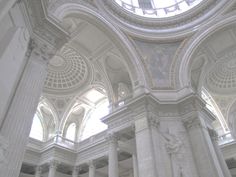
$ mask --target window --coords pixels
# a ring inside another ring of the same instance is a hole
[[[202,0],[115,0],[115,2],[125,9],[135,14],[142,16],[156,18],[160,18],[174,16],[189,10],[199,4]]]
[[[83,140],[91,136],[103,131],[107,129],[107,125],[103,123],[100,119],[108,114],[109,112],[108,105],[109,107],[109,103],[107,100],[100,104],[92,113],[91,111],[91,115],[86,122],[85,125],[82,135],[81,140]]]
[[[33,119],[33,122],[31,128],[30,135],[29,135],[30,137],[38,140],[43,141],[43,127],[41,121],[38,116],[37,113],[36,113]]]
[[[221,112],[214,100],[205,88],[203,88],[201,93],[201,97],[206,101],[206,106],[216,117],[220,123],[221,127],[223,130],[223,132],[218,132],[219,134],[223,134],[229,132],[229,129],[224,117]]]
[[[68,127],[66,133],[66,138],[70,140],[75,141],[76,128],[76,124],[75,123],[71,123]]]

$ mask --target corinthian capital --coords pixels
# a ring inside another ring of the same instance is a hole
[[[108,133],[106,137],[107,140],[111,143],[117,143],[117,142],[119,139],[119,137],[117,133]]]
[[[42,63],[42,61],[47,63],[54,55],[55,53],[55,48],[52,47],[48,44],[35,39],[31,39],[29,43],[28,50],[26,55],[30,56],[28,57],[33,57],[33,59],[40,60]]]

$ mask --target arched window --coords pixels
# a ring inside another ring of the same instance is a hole
[[[70,140],[75,141],[76,128],[76,124],[75,123],[71,123],[68,127],[66,133],[66,138]]]
[[[229,129],[224,117],[221,112],[218,106],[215,102],[214,100],[205,88],[202,88],[201,96],[206,102],[206,106],[217,118],[220,124],[223,131],[224,132],[217,132],[220,134],[224,134],[230,131],[229,130]]]
[[[41,121],[38,116],[37,113],[36,113],[33,119],[33,122],[31,128],[30,135],[29,135],[30,137],[38,140],[43,141],[43,127]]]
[[[91,136],[103,131],[107,129],[107,125],[103,123],[100,119],[105,116],[109,113],[109,109],[108,108],[109,104],[108,100],[106,100],[95,109],[91,114],[91,115],[86,122],[85,125],[82,135],[81,140],[83,140]]]

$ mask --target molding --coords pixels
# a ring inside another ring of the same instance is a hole
[[[102,11],[105,11],[104,16],[119,25],[120,28],[132,36],[139,38],[144,38],[150,40],[156,40],[175,41],[187,36],[191,35],[195,31],[197,31],[204,23],[204,25],[213,19],[221,14],[225,11],[226,4],[232,4],[233,1],[227,1],[225,0],[221,1],[217,0],[206,0],[190,10],[180,15],[177,15],[173,17],[161,18],[148,18],[139,16],[128,12],[114,2],[110,0],[99,0],[97,4]]]

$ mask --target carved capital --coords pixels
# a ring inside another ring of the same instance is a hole
[[[106,137],[107,140],[111,143],[117,143],[117,142],[119,139],[119,137],[117,133],[108,133]]]
[[[218,133],[213,129],[208,128],[208,131],[210,136],[213,141],[217,142],[218,140]]]
[[[7,149],[9,145],[8,141],[2,136],[0,134],[0,166],[4,164],[6,164],[7,160],[5,156]]]
[[[55,160],[53,160],[49,162],[49,168],[52,169],[57,169],[58,165],[60,164],[59,161]]]
[[[36,166],[35,169],[35,174],[41,174],[42,170],[42,167],[40,166]]]
[[[89,168],[95,168],[96,164],[95,166],[95,161],[93,160],[89,160],[88,163]]]
[[[28,50],[26,54],[26,56],[31,57],[32,57],[33,60],[36,60],[40,62],[47,63],[48,63],[49,60],[53,57],[55,53],[54,49],[50,48],[48,44],[40,42],[34,39],[31,39],[28,46]]]
[[[189,129],[203,126],[201,124],[201,123],[200,119],[196,116],[191,116],[193,117],[189,117],[183,120],[183,122],[186,128]]]
[[[73,169],[73,176],[74,176],[78,175],[81,169],[81,167],[79,166],[74,166]]]
[[[154,127],[158,128],[158,127],[160,123],[159,118],[158,120],[157,116],[153,116],[153,115],[148,118],[148,123],[150,127]]]

